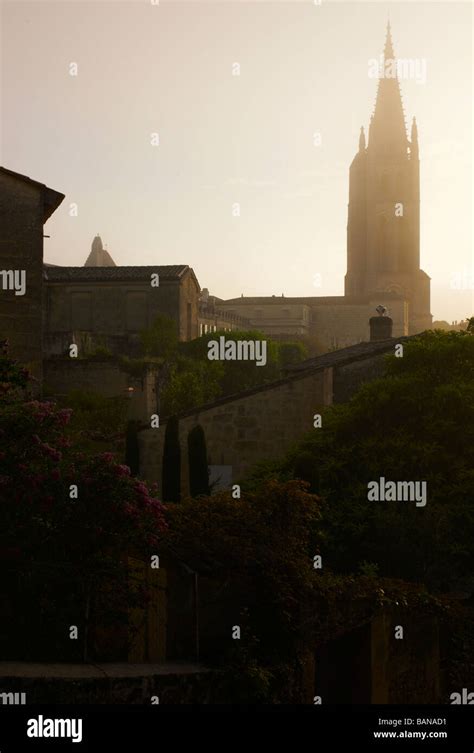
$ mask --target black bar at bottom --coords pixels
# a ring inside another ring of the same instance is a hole
[[[346,750],[384,749],[401,750],[443,750],[455,753],[474,753],[474,710],[469,706],[361,706],[297,705],[251,706],[203,705],[155,705],[147,706],[81,706],[65,705],[47,706],[37,705],[10,707],[0,706],[0,753],[22,753],[29,750],[103,751],[108,750],[152,751],[175,741],[181,745],[187,734],[196,742],[199,725],[177,725],[175,720],[167,720],[167,712],[301,712],[314,716],[308,723],[307,729],[315,743],[312,749],[328,751],[342,743],[347,745]],[[216,730],[221,747],[239,737],[245,727],[239,723],[233,731],[231,721],[223,731],[218,723]],[[293,732],[303,745],[305,725],[300,722]],[[271,724],[265,723],[265,735],[279,728],[279,723],[275,720]],[[168,732],[175,736],[170,738]]]

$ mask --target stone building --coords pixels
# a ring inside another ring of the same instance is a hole
[[[70,343],[85,337],[105,345],[115,353],[137,354],[139,331],[150,326],[156,313],[165,314],[175,320],[180,340],[187,340],[217,330],[257,329],[273,337],[313,337],[321,353],[369,340],[368,321],[377,305],[384,304],[393,320],[393,336],[399,337],[417,333],[431,327],[429,278],[420,268],[419,177],[419,157],[417,127],[413,121],[410,142],[407,137],[399,83],[397,76],[380,78],[367,146],[363,129],[359,139],[359,149],[350,166],[347,235],[347,270],[344,296],[295,297],[279,296],[245,297],[224,300],[201,290],[193,270],[186,265],[147,267],[117,267],[98,234],[93,241],[91,251],[83,267],[45,267],[46,294],[44,316],[46,354],[61,354]],[[385,62],[395,56],[388,26],[384,54]],[[153,289],[149,279],[154,272],[160,275],[160,286]]]
[[[374,294],[395,293],[407,301],[409,334],[423,331],[431,326],[429,277],[420,268],[420,197],[418,132],[415,117],[412,124],[410,141],[408,141],[398,78],[385,76],[379,79],[375,109],[370,122],[368,146],[362,127],[359,142],[359,150],[351,165],[350,171],[347,237],[347,272],[345,280],[345,295],[360,296]],[[384,62],[396,60],[388,24],[384,55]]]
[[[199,285],[192,269],[186,265],[156,266],[115,266],[113,262],[107,266],[96,266],[91,252],[90,265],[82,267],[65,267],[44,265],[45,293],[44,319],[45,341],[45,353],[49,355],[65,353],[71,343],[81,344],[87,341],[104,346],[114,353],[137,354],[140,332],[150,326],[158,314],[164,314],[175,321],[180,341],[198,337]],[[102,253],[95,238],[93,245],[97,254]]]
[[[236,315],[240,314],[246,318],[250,326],[276,338],[280,335],[314,337],[321,345],[323,351],[341,348],[360,342],[369,341],[369,319],[376,307],[383,301],[390,312],[394,323],[393,328],[393,336],[403,336],[409,333],[408,304],[395,293],[386,293],[369,296],[288,297],[284,296],[258,297],[243,297],[219,302],[218,306],[220,310]]]
[[[359,139],[359,149],[350,166],[347,235],[347,270],[344,296],[316,297],[241,297],[219,302],[220,309],[247,317],[253,326],[270,335],[279,333],[312,335],[320,341],[325,349],[343,347],[368,339],[368,320],[378,303],[387,307],[393,320],[393,332],[395,336],[411,335],[430,328],[432,320],[430,309],[430,278],[420,267],[420,208],[418,132],[415,118],[411,128],[411,137],[408,141],[398,78],[396,74],[391,78],[386,76],[379,79],[374,112],[371,119],[367,146],[363,127]],[[390,29],[388,25],[384,53],[384,64],[395,59]]]
[[[195,274],[188,265],[154,266],[117,266],[98,235],[93,240],[91,250],[83,267],[44,266],[42,275],[42,225],[65,197],[41,184],[7,170],[1,170],[1,213],[4,229],[1,252],[3,265],[0,310],[3,336],[9,336],[13,354],[26,363],[33,364],[35,373],[41,375],[42,341],[45,356],[66,354],[71,343],[76,343],[82,351],[102,345],[114,354],[140,355],[139,333],[150,326],[158,313],[174,320],[180,340],[189,340],[215,330],[257,329],[273,337],[314,337],[322,352],[338,349],[369,340],[369,320],[378,304],[386,306],[393,322],[393,337],[412,335],[431,326],[429,277],[420,269],[419,206],[419,154],[416,122],[412,125],[410,142],[407,138],[399,84],[397,77],[380,79],[367,145],[362,128],[358,151],[350,167],[347,236],[347,270],[344,296],[309,297],[244,297],[222,300],[201,289]],[[19,263],[28,271],[25,297],[7,288]],[[388,27],[384,55],[386,61],[395,55]],[[159,285],[153,284],[153,278],[159,278]]]
[[[243,330],[247,330],[251,329],[250,320],[239,314],[224,309],[220,307],[221,299],[209,295],[208,289],[204,288],[201,292],[200,299],[198,320],[199,336],[219,330],[224,331]]]
[[[314,418],[325,406],[347,401],[363,382],[379,377],[383,370],[383,356],[395,352],[395,345],[406,341],[407,337],[397,338],[391,337],[391,320],[387,318],[388,329],[381,336],[379,324],[386,317],[371,317],[371,341],[358,344],[316,357],[287,368],[282,378],[197,407],[178,415],[181,453],[181,492],[185,497],[189,492],[189,468],[187,446],[189,432],[198,425],[202,427],[206,441],[211,481],[219,481],[220,488],[228,488],[234,483],[239,483],[258,462],[275,459],[283,455],[292,445],[314,429]],[[145,428],[139,433],[140,455],[140,475],[149,482],[157,482],[161,493],[162,463],[167,421],[161,421],[158,429]]]
[[[0,250],[0,339],[9,339],[9,354],[29,367],[32,374],[40,381],[42,374],[42,316],[43,294],[43,226],[64,199],[64,195],[29,177],[0,166],[0,225],[1,229]]]

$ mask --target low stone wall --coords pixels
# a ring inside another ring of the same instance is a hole
[[[200,664],[180,663],[146,664],[60,664],[0,663],[0,710],[3,705],[13,706],[22,703],[29,706],[48,704],[60,705],[65,704],[129,704],[150,706],[156,704],[156,697],[160,705],[183,704],[245,704],[249,703],[292,704],[312,703],[314,694],[314,652],[306,651],[303,655],[288,664],[271,668],[273,676],[267,695],[262,697],[251,676],[235,673],[235,669],[210,669]]]
[[[231,467],[232,483],[238,483],[258,461],[277,458],[282,455],[307,432],[313,430],[313,415],[332,402],[332,369],[321,369],[310,373],[295,375],[262,387],[243,392],[201,407],[195,411],[179,415],[179,428],[181,451],[181,488],[183,496],[189,493],[189,477],[187,439],[189,431],[197,425],[201,425],[205,433],[209,465],[226,466]],[[162,463],[166,423],[162,422],[159,428],[145,430],[139,433],[140,455],[140,475],[149,482],[157,482],[161,495]]]
[[[215,673],[202,666],[194,665],[113,664],[93,665],[28,664],[2,663],[0,669],[0,704],[6,702],[1,693],[26,693],[26,704],[152,704],[152,696],[157,696],[160,704],[180,704],[209,703],[213,701],[213,686],[216,680]]]

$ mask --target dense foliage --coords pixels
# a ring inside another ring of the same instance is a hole
[[[145,557],[155,552],[165,525],[162,504],[145,484],[131,477],[129,468],[116,462],[114,455],[106,452],[95,456],[79,451],[67,429],[71,418],[71,410],[34,399],[28,395],[28,375],[11,361],[3,349],[0,359],[2,394],[0,402],[0,557],[3,561],[0,584],[3,608],[11,615],[9,620],[2,619],[3,655],[24,659],[50,652],[55,659],[82,655],[87,623],[92,618],[98,623],[123,613],[140,594],[130,594],[127,581],[127,554],[134,553]],[[79,626],[81,640],[69,641],[69,625]],[[106,577],[109,588],[102,589]],[[94,598],[100,589],[100,598]]]
[[[186,500],[179,505],[167,507],[168,530],[165,542],[186,562],[203,575],[224,585],[219,594],[219,621],[228,618],[227,636],[230,637],[230,627],[234,624],[242,625],[244,643],[252,636],[258,637],[265,657],[281,660],[304,638],[303,626],[309,605],[313,563],[312,556],[317,546],[316,526],[319,516],[319,506],[317,498],[307,493],[302,483],[294,481],[287,484],[270,482],[256,493],[246,495],[241,499],[233,499],[229,492],[221,492],[209,497]],[[217,654],[232,642],[216,635],[212,649]]]
[[[187,342],[178,342],[175,322],[159,314],[150,328],[140,335],[145,359],[137,360],[137,364],[152,363],[160,366],[161,374],[158,386],[160,397],[160,414],[164,417],[171,416],[222,397],[278,379],[281,375],[281,369],[288,365],[298,363],[307,357],[307,347],[301,342],[277,342],[258,331],[216,331]],[[218,340],[221,336],[235,341],[250,340],[265,340],[267,344],[267,356],[265,365],[257,366],[255,361],[209,361],[208,356],[208,344],[210,340]],[[131,369],[133,359],[128,359],[127,370]]]
[[[429,332],[405,343],[403,357],[388,356],[385,377],[364,385],[349,403],[334,406],[323,413],[322,428],[316,429],[283,460],[258,471],[256,477],[300,478],[308,481],[311,490],[324,499],[323,516],[324,543],[322,547],[327,563],[337,571],[356,572],[367,561],[381,575],[425,582],[432,588],[471,588],[473,584],[474,548],[474,337],[466,332]],[[427,505],[417,507],[414,502],[368,501],[368,482],[382,478],[395,481],[427,481]]]
[[[304,667],[307,656],[320,645],[337,638],[368,622],[382,608],[405,610],[412,615],[440,615],[448,611],[444,601],[433,598],[423,588],[393,580],[383,580],[372,575],[337,575],[330,571],[323,557],[323,567],[315,567],[315,561],[324,543],[321,499],[308,492],[306,484],[300,481],[268,481],[236,500],[227,491],[167,507],[168,530],[163,545],[200,574],[199,584],[202,658],[225,668],[226,692],[236,702],[289,700],[291,690],[288,683],[298,662]],[[240,640],[232,640],[231,633],[234,626],[240,627]]]

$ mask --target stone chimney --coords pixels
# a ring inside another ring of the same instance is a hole
[[[370,341],[373,342],[386,340],[392,338],[392,332],[393,322],[392,317],[386,316],[382,313],[369,319],[370,333]]]

